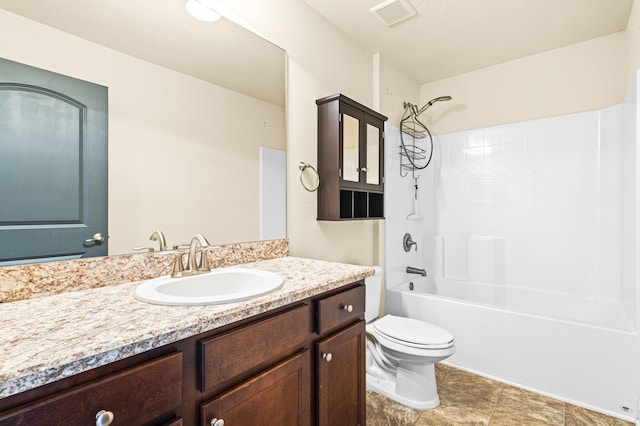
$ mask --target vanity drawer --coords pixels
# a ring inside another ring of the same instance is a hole
[[[316,329],[318,334],[323,334],[328,331],[340,326],[360,317],[364,313],[365,305],[365,285],[359,286],[322,299],[318,300],[316,310],[317,320]]]
[[[121,371],[89,383],[77,386],[48,398],[33,402],[14,411],[0,416],[0,426],[21,424],[32,425],[72,425],[95,424],[97,414],[104,409],[114,414],[114,424],[129,425],[146,423],[181,406],[182,402],[182,353],[178,352]]]
[[[204,392],[283,354],[287,354],[303,347],[309,337],[310,325],[310,305],[304,304],[274,316],[229,332],[200,342],[201,366],[201,373],[200,390]]]

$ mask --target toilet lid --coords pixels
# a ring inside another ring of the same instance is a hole
[[[450,346],[454,339],[450,333],[443,329],[434,325],[418,320],[390,315],[385,315],[384,317],[374,322],[373,325],[379,333],[394,340],[404,342],[410,346],[435,347],[443,347],[443,345]]]

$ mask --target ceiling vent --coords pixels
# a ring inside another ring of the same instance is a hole
[[[370,9],[370,11],[375,13],[388,27],[415,16],[417,12],[407,0],[388,0]]]

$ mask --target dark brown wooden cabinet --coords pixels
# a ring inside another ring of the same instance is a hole
[[[317,426],[326,426],[339,424],[353,426],[366,424],[365,344],[365,323],[363,319],[365,298],[365,287],[362,285],[321,298],[316,301],[316,328],[318,337],[314,342],[316,362],[316,372],[315,389],[317,408]]]
[[[252,377],[248,380],[204,403],[201,407],[201,426],[208,426],[215,424],[215,420],[223,419],[226,425],[254,425],[307,426],[311,424],[310,413],[310,372],[309,350],[300,353]]]
[[[317,394],[319,409],[318,426],[327,426],[340,424],[349,425],[364,425],[366,421],[365,384],[365,364],[361,361],[365,356],[365,326],[363,320],[320,341],[315,345],[319,362],[317,384]]]
[[[256,368],[266,368],[290,354],[298,352],[306,347],[309,336],[310,308],[309,304],[302,304],[258,322],[252,323],[246,326],[236,328],[226,333],[199,342],[201,365],[201,378],[200,391],[219,390],[229,386],[240,377]]]
[[[318,220],[349,220],[380,219],[384,218],[384,124],[386,117],[341,94],[337,94],[316,100],[318,111],[318,171],[320,178],[318,193]]]
[[[112,415],[114,425],[132,425],[149,423],[182,405],[182,396],[183,358],[181,352],[167,355],[118,372],[88,383],[73,387],[50,397],[31,402],[12,412],[0,414],[0,426],[31,425],[75,425],[96,424],[96,419],[99,413],[104,411],[106,415]],[[165,420],[159,420],[153,424],[166,424]]]
[[[178,426],[210,426],[213,419],[221,419],[228,425],[285,425],[298,426],[338,424],[342,426],[365,425],[364,282],[360,282],[164,346],[0,400],[0,426],[10,425],[95,424],[95,415],[103,409],[113,412],[113,425]]]
[[[311,317],[310,303],[295,306],[280,313],[199,342],[201,365],[201,389],[204,393],[212,390],[213,397],[200,406],[200,425],[205,426],[215,424],[214,419],[223,420],[225,424],[265,426],[274,424],[296,426],[306,426],[310,424],[311,409],[310,390],[310,373],[311,367],[308,346]]]

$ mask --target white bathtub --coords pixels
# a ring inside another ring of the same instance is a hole
[[[403,285],[407,290],[412,282],[415,291],[485,305],[497,307],[510,311],[555,319],[558,319],[623,331],[634,331],[635,325],[635,319],[622,303],[565,293],[471,282],[440,278],[435,279],[418,277],[409,280]],[[403,289],[401,284],[398,289]]]
[[[450,280],[417,277],[397,285],[387,284],[385,306],[386,313],[419,319],[435,324],[450,331],[455,336],[457,352],[448,361],[452,364],[468,370],[572,403],[630,420],[636,419],[640,392],[628,368],[637,362],[636,334],[632,331],[634,322],[626,316],[624,307],[577,298],[569,299],[569,295],[550,294],[506,287],[498,288]],[[413,282],[413,290],[408,289]]]

